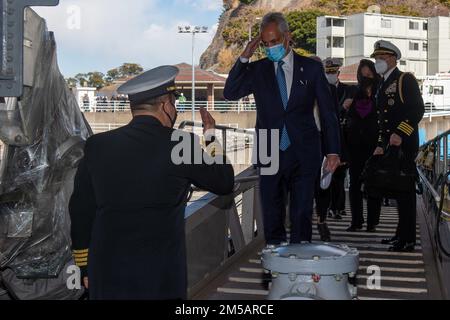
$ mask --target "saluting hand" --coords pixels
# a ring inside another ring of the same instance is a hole
[[[251,58],[258,47],[261,41],[261,37],[259,34],[258,36],[248,43],[244,51],[241,55],[241,57],[248,59],[250,59]]]
[[[216,125],[215,119],[212,116],[204,107],[200,107],[200,112],[203,124],[203,131],[204,135],[208,130],[214,130]]]

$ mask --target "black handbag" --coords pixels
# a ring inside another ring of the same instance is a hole
[[[415,192],[415,185],[417,178],[417,172],[415,168],[407,167],[406,168],[403,153],[399,147],[389,146],[384,155],[374,155],[367,161],[361,177],[364,185],[364,189],[368,196],[378,198],[394,198],[404,193]]]

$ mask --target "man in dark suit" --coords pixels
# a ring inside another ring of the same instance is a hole
[[[281,13],[269,13],[263,19],[261,25],[261,35],[250,42],[230,72],[224,91],[225,99],[234,100],[253,94],[257,105],[256,133],[262,136],[258,130],[266,129],[269,137],[273,134],[279,133],[279,145],[272,149],[270,138],[266,141],[268,148],[279,155],[279,169],[275,175],[264,175],[261,170],[260,187],[263,214],[265,239],[268,245],[276,245],[287,240],[284,223],[286,205],[289,203],[290,210],[291,232],[290,243],[312,240],[312,222],[313,200],[316,180],[322,161],[322,151],[328,156],[327,169],[333,172],[339,164],[339,154],[340,150],[338,122],[334,110],[334,105],[321,62],[297,55],[290,47],[291,36],[287,22]],[[318,104],[326,147],[326,151],[321,149],[320,135],[314,117],[315,100]],[[268,57],[259,61],[249,63],[249,60],[262,41]],[[258,161],[260,167],[262,162]],[[289,201],[287,197],[290,193]]]
[[[76,263],[81,269],[85,284],[92,299],[186,299],[187,281],[184,214],[189,188],[193,184],[203,189],[222,195],[231,193],[234,185],[234,174],[232,166],[224,163],[220,154],[221,148],[216,141],[207,146],[208,154],[204,153],[200,146],[195,144],[193,134],[187,134],[187,151],[193,156],[181,163],[171,152],[178,143],[173,137],[178,132],[173,129],[176,120],[175,95],[176,91],[174,80],[179,71],[176,67],[166,66],[151,70],[131,80],[119,88],[119,92],[129,96],[133,120],[122,128],[93,136],[86,141],[84,160],[80,162],[69,207],[72,233],[72,247]],[[201,110],[205,131],[215,128],[215,121],[207,111]],[[200,151],[199,163],[193,161],[196,150]]]
[[[417,174],[415,160],[418,150],[419,144],[418,125],[424,115],[424,105],[419,86],[413,74],[401,72],[397,67],[397,61],[402,58],[400,50],[391,42],[380,40],[375,43],[373,53],[371,57],[376,59],[375,67],[378,73],[383,77],[376,94],[376,102],[378,115],[379,133],[378,146],[373,154],[378,155],[383,154],[389,146],[400,148],[403,154],[401,166],[404,173],[411,174]],[[415,183],[411,182],[408,192],[399,193],[396,197],[399,214],[399,222],[396,234],[393,238],[383,240],[382,243],[391,244],[390,251],[414,251],[416,239],[416,194]]]
[[[345,179],[347,175],[348,163],[348,153],[344,134],[347,118],[347,111],[344,105],[348,99],[352,99],[355,93],[355,87],[353,86],[342,83],[339,79],[340,71],[342,64],[338,59],[329,58],[324,61],[326,77],[329,83],[332,94],[337,102],[337,112],[340,125],[341,139],[341,164],[334,173],[331,185],[331,193],[330,216],[336,219],[342,219],[342,215],[346,215],[345,208],[346,197],[345,188]]]

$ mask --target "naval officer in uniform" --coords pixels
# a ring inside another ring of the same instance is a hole
[[[372,58],[376,59],[375,68],[377,73],[381,75],[382,79],[377,91],[376,98],[378,117],[379,131],[378,146],[375,151],[375,155],[383,154],[388,146],[392,146],[400,148],[403,154],[401,166],[406,173],[416,173],[415,164],[415,158],[418,151],[419,144],[418,125],[424,115],[424,104],[417,81],[411,73],[403,73],[397,67],[397,61],[401,59],[401,52],[393,43],[383,40],[375,42]],[[415,184],[411,182],[410,191],[397,195],[397,200],[399,215],[399,222],[396,234],[393,238],[382,240],[386,244],[391,244],[390,251],[413,251],[416,240],[416,195]]]
[[[341,164],[336,170],[333,175],[331,186],[331,190],[330,217],[337,219],[342,219],[342,215],[346,215],[345,208],[346,197],[345,188],[345,179],[347,175],[348,163],[348,154],[345,134],[347,119],[347,101],[355,96],[355,87],[347,84],[342,83],[339,79],[340,71],[342,64],[338,59],[332,58],[328,58],[324,60],[325,73],[334,99],[337,103],[337,115],[340,125],[341,149]]]
[[[222,161],[215,161],[222,149],[216,141],[208,145],[207,150],[211,155],[205,154],[199,145],[191,144],[202,153],[200,163],[175,164],[171,156],[172,150],[178,142],[172,140],[177,112],[175,107],[176,91],[174,80],[180,70],[172,66],[164,66],[146,72],[122,85],[117,92],[129,95],[131,111],[134,118],[129,124],[116,130],[92,136],[86,142],[84,159],[80,163],[75,179],[73,193],[69,205],[71,220],[72,247],[76,263],[81,268],[84,282],[92,299],[186,299],[187,277],[184,213],[189,189],[192,184],[205,190],[221,195],[231,194],[234,186],[234,174],[232,166]],[[214,129],[215,121],[207,111],[201,110],[205,131]],[[192,138],[194,134],[186,134]]]

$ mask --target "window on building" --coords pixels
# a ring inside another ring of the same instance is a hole
[[[402,66],[406,66],[406,61],[404,60],[400,60],[400,65]]]
[[[381,27],[384,28],[391,28],[392,24],[390,19],[381,19]]]
[[[412,51],[418,51],[419,49],[419,43],[417,42],[409,42],[409,50]]]
[[[418,30],[419,28],[419,23],[416,21],[409,21],[409,29],[412,30]]]
[[[344,38],[342,37],[333,37],[333,48],[344,48]]]
[[[331,38],[332,37],[328,36],[326,42],[326,47],[329,48],[331,47]]]
[[[330,27],[332,24],[332,19],[330,18],[326,18],[326,27]]]
[[[434,86],[433,89],[433,94],[436,95],[442,95],[444,94],[444,90],[443,86]]]
[[[423,22],[423,30],[428,30],[428,23],[427,22]]]
[[[345,20],[341,19],[333,19],[333,26],[338,27],[344,27],[344,24]]]
[[[423,44],[423,49],[422,47],[423,51],[428,51],[428,45],[425,41]]]

